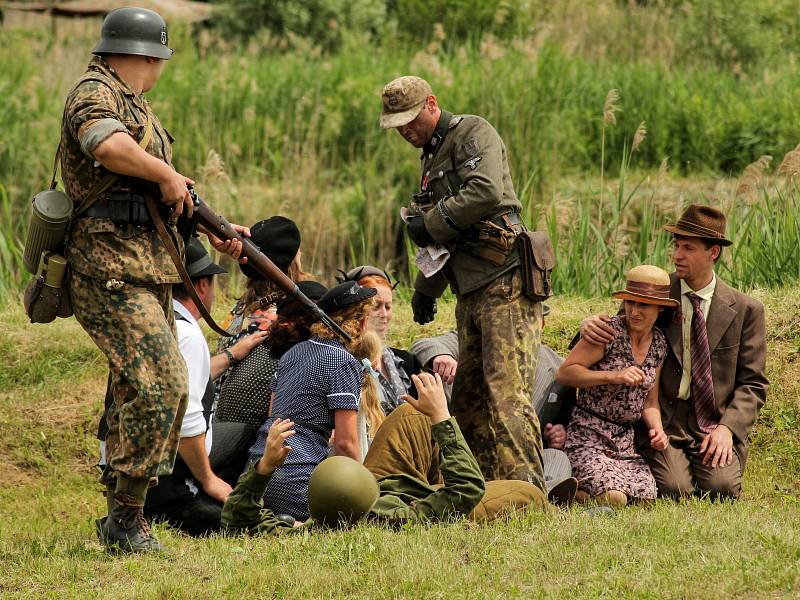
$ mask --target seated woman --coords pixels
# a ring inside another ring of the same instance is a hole
[[[623,506],[630,500],[650,500],[656,498],[656,485],[648,466],[635,449],[633,424],[641,418],[649,431],[651,446],[657,450],[665,449],[667,442],[660,416],[658,393],[660,371],[667,352],[666,338],[656,324],[659,314],[664,323],[679,304],[670,298],[670,279],[666,272],[655,266],[643,265],[631,269],[627,274],[626,289],[615,293],[615,298],[624,300],[624,314],[612,318],[611,323],[618,336],[604,348],[580,340],[556,373],[559,382],[578,389],[578,395],[567,430],[566,452],[573,467],[573,475],[579,479],[578,503],[592,501],[609,506]]]
[[[362,387],[357,422],[360,452],[360,458],[362,463],[366,455],[378,429],[382,424],[386,416],[381,404],[383,396],[380,389],[379,373],[375,370],[380,359],[383,349],[383,344],[377,333],[371,329],[364,333],[358,345],[354,350],[354,355],[361,361],[365,371],[365,375]]]
[[[232,365],[218,380],[217,406],[214,419],[215,423],[220,422],[245,423],[257,429],[267,419],[269,395],[272,389],[277,361],[271,356],[269,338],[245,358],[230,356]],[[233,338],[221,338],[218,347],[218,352],[230,351],[230,346],[243,337],[260,330],[268,330],[277,316],[277,302],[283,295],[272,282],[264,278],[247,263],[239,265],[242,272],[247,278],[245,292],[232,309],[223,325],[227,330],[239,332]],[[299,230],[294,222],[282,216],[276,216],[260,221],[251,227],[251,241],[294,281],[299,281],[309,278],[302,270],[300,247],[301,240]]]
[[[369,327],[378,334],[383,343],[382,349],[375,368],[377,372],[382,394],[381,405],[386,416],[401,404],[403,395],[416,393],[411,382],[411,375],[421,373],[421,364],[415,355],[409,352],[386,346],[393,314],[393,287],[388,273],[373,266],[366,265],[357,267],[343,274],[342,281],[355,281],[362,286],[377,289],[377,297],[374,310],[370,318]]]
[[[335,428],[334,453],[360,460],[357,427],[357,414],[364,373],[363,365],[352,354],[366,328],[376,291],[371,288],[364,288],[353,282],[347,282],[331,289],[320,299],[319,306],[353,338],[347,346],[322,323],[316,322],[311,327],[311,338],[295,345],[283,355],[278,366],[270,416],[262,426],[250,451],[250,464],[257,462],[263,454],[270,428],[276,419],[290,419],[295,423],[296,433],[292,441],[292,451],[286,461],[273,474],[265,495],[265,506],[277,514],[286,514],[298,520],[308,519],[307,493],[308,481],[315,467],[328,456],[330,438]]]

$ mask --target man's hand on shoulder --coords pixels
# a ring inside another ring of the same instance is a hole
[[[580,332],[581,338],[594,345],[606,345],[612,342],[616,336],[616,332],[610,324],[611,317],[607,315],[595,315],[582,320],[580,327]]]

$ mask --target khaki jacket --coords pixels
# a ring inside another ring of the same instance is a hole
[[[732,288],[718,278],[708,314],[707,327],[716,405],[721,417],[720,423],[726,426],[733,432],[736,449],[743,465],[746,458],[749,433],[766,398],[769,381],[765,374],[766,347],[764,307],[762,303]],[[683,347],[679,308],[676,319],[664,330],[670,349],[662,369],[660,383],[660,404],[664,429],[669,433],[675,405],[683,400],[677,399],[682,372]],[[672,273],[671,278],[671,297],[680,301],[680,280]]]
[[[425,148],[421,156],[422,168],[420,192],[430,191],[430,202],[435,206],[425,214],[425,226],[436,243],[447,245],[451,256],[444,270],[429,278],[419,275],[414,288],[432,297],[440,297],[449,282],[455,293],[463,295],[482,287],[519,264],[518,252],[512,250],[505,264],[497,266],[463,249],[458,243],[465,231],[478,222],[508,212],[521,212],[522,206],[515,193],[508,163],[506,148],[497,131],[482,117],[471,115],[451,115],[444,111],[434,136],[435,143]]]

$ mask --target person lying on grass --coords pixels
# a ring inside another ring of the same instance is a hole
[[[581,339],[558,370],[557,377],[559,382],[579,389],[572,417],[567,429],[566,451],[579,482],[578,502],[594,501],[602,505],[623,506],[631,499],[650,500],[656,498],[656,483],[645,460],[635,452],[634,425],[641,417],[647,427],[653,449],[659,451],[667,448],[667,438],[662,426],[658,396],[660,371],[669,347],[663,333],[655,324],[660,314],[668,309],[671,314],[679,303],[670,298],[670,278],[666,272],[655,266],[643,265],[631,269],[627,275],[626,289],[615,293],[613,297],[624,300],[624,315],[612,317],[610,324],[616,335],[606,346],[593,345]]]
[[[317,467],[309,483],[309,511],[313,520],[324,526],[355,523],[362,519],[397,524],[412,522],[448,520],[468,516],[484,497],[485,484],[479,467],[464,439],[457,423],[449,414],[441,377],[423,373],[412,377],[419,399],[406,396],[403,400],[429,419],[431,431],[438,447],[438,461],[445,485],[435,487],[420,479],[404,473],[392,474],[377,478],[358,462],[344,457],[330,457]],[[293,451],[290,440],[295,433],[292,420],[275,419],[269,430],[264,454],[240,479],[224,506],[222,514],[223,529],[229,532],[268,535],[291,530],[293,526],[286,521],[278,520],[271,510],[264,508],[263,496],[273,474]]]

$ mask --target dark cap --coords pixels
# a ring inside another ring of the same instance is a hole
[[[307,297],[316,303],[321,299],[328,290],[324,285],[315,281],[308,280],[297,283],[299,290]],[[285,308],[294,302],[294,298],[291,296],[285,296],[277,302],[277,309],[279,313]]]
[[[546,317],[550,314],[551,310],[550,306],[546,304],[544,304],[542,305],[543,313],[542,317]]]
[[[393,290],[397,285],[397,283],[392,284],[392,279],[386,271],[377,267],[370,265],[363,265],[354,268],[346,272],[339,270],[339,275],[336,276],[337,281],[340,282],[352,281],[357,282],[363,278],[372,276],[385,279],[392,288]]]
[[[336,286],[328,290],[322,297],[318,303],[319,307],[325,312],[329,314],[334,313],[345,307],[361,302],[374,296],[377,294],[377,290],[373,288],[363,287],[352,281],[347,281]]]
[[[250,228],[251,234],[250,241],[256,245],[280,270],[286,273],[291,263],[297,254],[301,243],[300,231],[292,220],[282,216],[275,216],[258,222]],[[263,278],[253,267],[246,263],[240,265],[240,269],[245,276],[252,279],[262,280]]]
[[[209,254],[199,239],[192,237],[186,245],[185,254],[185,263],[186,269],[191,279],[194,280],[218,274],[227,273],[227,269],[213,262]]]

